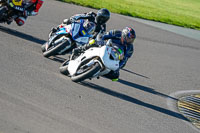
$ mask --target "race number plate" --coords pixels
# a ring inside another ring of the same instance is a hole
[[[12,3],[16,6],[22,6],[22,4],[23,0],[12,0]]]

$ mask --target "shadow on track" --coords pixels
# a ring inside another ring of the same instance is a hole
[[[138,76],[148,79],[150,79],[150,78],[145,76],[131,71],[123,68],[124,69],[120,69],[129,73],[131,73]]]
[[[47,58],[53,61],[55,61],[59,63],[64,63],[62,62],[66,61],[66,59],[62,57],[57,56],[53,56],[49,58]]]
[[[160,107],[147,103],[144,102],[129,96],[112,90],[95,84],[85,81],[80,83],[82,85],[96,90],[112,96],[126,101],[130,102],[134,104],[140,105],[147,108],[154,110],[167,115],[183,120],[188,121],[184,116],[176,112]],[[161,93],[157,93],[152,90],[155,90],[154,89],[139,85],[135,84],[131,84],[138,88],[143,89],[141,90],[146,90],[148,92],[152,92],[153,94],[153,92],[157,95],[160,95],[170,97],[166,95]],[[152,91],[149,91],[150,89]],[[147,90],[148,88],[149,90]],[[174,97],[173,99],[175,99]]]
[[[38,44],[42,44],[41,45],[45,43],[46,41],[36,37],[23,33],[16,30],[15,30],[5,27],[0,26],[0,31],[6,33],[11,34],[9,35],[14,35],[15,36],[29,41],[34,42]]]
[[[137,89],[150,93],[160,96],[167,98],[169,98],[177,101],[178,99],[175,98],[162,93],[158,92],[151,88],[137,84],[127,81],[123,80],[124,79],[120,79],[117,81],[123,84]]]

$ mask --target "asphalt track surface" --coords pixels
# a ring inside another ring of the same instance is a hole
[[[176,104],[177,98],[170,95],[179,91],[200,90],[200,41],[157,28],[156,28],[113,13],[108,24],[108,30],[113,29],[121,29],[126,26],[131,26],[135,28],[137,34],[137,38],[135,42],[135,51],[134,55],[128,62],[124,70],[120,70],[121,73],[119,82],[113,82],[104,78],[89,80],[79,84],[73,82],[68,78],[59,73],[59,67],[61,63],[68,56],[60,56],[49,59],[43,57],[41,51],[41,45],[46,41],[50,28],[61,23],[64,18],[67,18],[74,14],[96,10],[64,3],[52,0],[47,0],[41,9],[40,14],[35,17],[29,17],[26,24],[22,27],[19,27],[14,23],[10,25],[0,24],[0,133],[195,133],[200,132],[194,127],[175,109],[170,108],[167,102],[169,99]]]

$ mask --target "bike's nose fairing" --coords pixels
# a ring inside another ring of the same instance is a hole
[[[119,67],[119,60],[115,60],[110,58],[110,55],[112,51],[112,47],[107,46],[103,46],[100,53],[100,57],[102,58],[102,61],[106,67],[114,71],[118,69]]]

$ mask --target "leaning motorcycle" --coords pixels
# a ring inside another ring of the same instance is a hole
[[[119,63],[122,58],[123,60],[124,53],[119,49],[114,48],[116,47],[112,47],[112,41],[110,40],[108,41],[107,41],[106,45],[99,47],[94,47],[87,50],[79,56],[77,58],[72,54],[70,58],[70,60],[66,60],[60,67],[60,71],[61,73],[70,77],[71,77],[71,80],[75,82],[80,82],[86,79],[89,79],[105,75],[109,73],[111,71],[117,71],[115,70],[119,69]]]
[[[90,38],[93,36],[87,32],[84,27],[85,20],[81,19],[81,20],[71,23],[73,24],[66,25],[62,25],[62,24],[58,27],[56,32],[50,31],[49,35],[49,39],[42,47],[43,56],[46,57],[52,56],[58,54],[62,54],[68,50],[88,43]]]
[[[25,10],[26,9],[32,5],[32,3],[24,3],[23,0],[0,0],[0,23],[4,23],[8,22],[6,23],[13,22],[11,21],[17,18],[17,17],[22,15]]]

